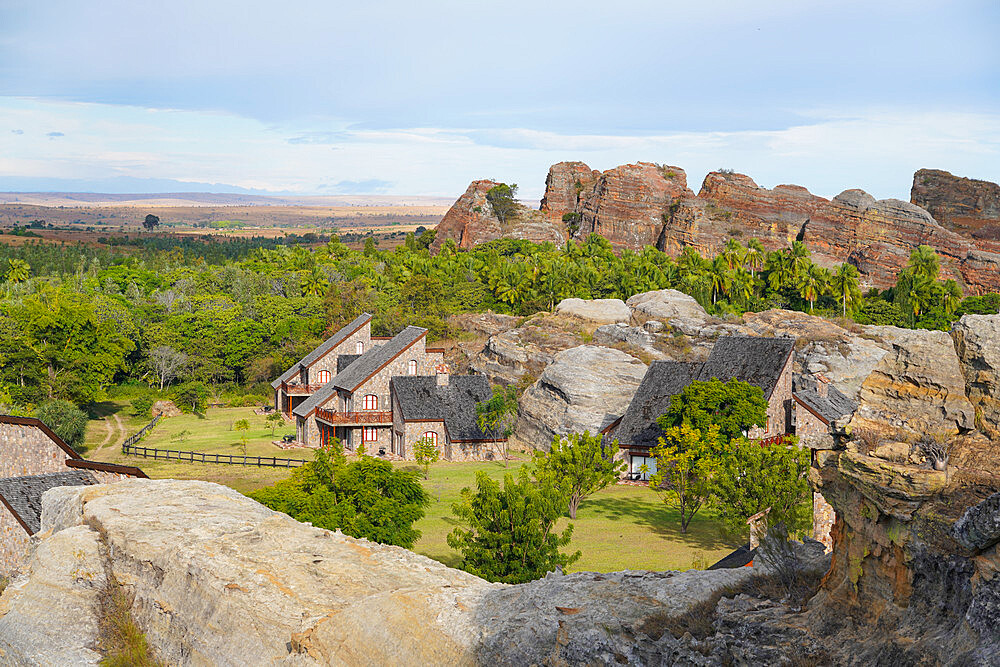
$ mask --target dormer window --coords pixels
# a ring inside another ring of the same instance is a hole
[[[363,354],[364,352],[364,342],[360,341],[358,341],[355,345],[355,353],[359,355]]]
[[[330,371],[325,369],[319,371],[317,375],[318,382],[324,385],[330,382],[332,378]]]
[[[363,401],[363,410],[378,410],[378,396],[370,394],[364,396]]]
[[[408,363],[408,375],[415,376],[417,373],[417,360],[410,360]]]

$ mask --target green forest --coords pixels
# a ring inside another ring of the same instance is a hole
[[[724,317],[773,308],[788,308],[865,323],[944,329],[964,313],[997,313],[1000,295],[964,297],[956,282],[939,280],[939,259],[932,249],[920,246],[892,289],[860,293],[856,268],[846,264],[830,270],[814,264],[803,243],[769,253],[754,239],[745,245],[731,240],[717,257],[703,257],[689,247],[676,260],[653,248],[615,253],[606,239],[597,235],[563,246],[500,239],[463,252],[448,240],[436,254],[429,251],[435,232],[430,229],[391,250],[379,250],[376,239],[368,237],[362,250],[352,250],[335,237],[323,244],[285,243],[261,239],[169,241],[153,235],[116,246],[60,245],[32,241],[20,246],[0,245],[0,406],[4,411],[29,413],[48,400],[60,399],[85,408],[127,388],[211,393],[225,400],[265,401],[268,382],[314,347],[326,332],[366,310],[374,314],[373,334],[392,335],[409,323],[429,328],[431,340],[457,336],[448,319],[453,313],[492,311],[524,315],[550,309],[563,298],[624,298],[649,290],[675,288],[694,296],[711,314]]]

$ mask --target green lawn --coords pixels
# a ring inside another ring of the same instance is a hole
[[[680,533],[677,515],[646,487],[615,485],[595,494],[580,505],[569,550],[583,552],[571,571],[660,570],[680,570],[709,565],[733,550],[732,542],[721,538],[717,523],[709,512],[703,512],[692,523],[687,534]],[[249,408],[211,408],[204,416],[184,415],[164,419],[140,444],[154,448],[241,455],[240,433],[231,429],[233,422],[246,417],[252,426],[247,433],[247,455],[311,459],[314,451],[306,449],[280,450],[271,441],[294,430],[290,424],[282,425],[272,438],[270,427]],[[458,523],[451,510],[463,487],[475,485],[476,471],[483,471],[499,481],[507,471],[515,475],[523,461],[512,461],[509,470],[500,463],[438,463],[431,466],[429,479],[422,482],[432,499],[424,518],[415,525],[423,534],[413,550],[454,567],[461,559],[447,544],[446,537]],[[273,484],[291,474],[291,469],[156,461],[133,456],[123,456],[117,447],[105,447],[93,455],[96,459],[141,467],[151,478],[199,479],[221,483],[244,493]],[[143,425],[141,420],[130,421],[130,434]],[[400,462],[397,466],[416,468],[414,463]],[[560,531],[570,519],[564,517],[559,524]],[[119,409],[118,416],[125,420],[126,411]],[[91,425],[104,429],[103,421]]]
[[[732,551],[734,545],[720,537],[718,524],[709,513],[700,514],[692,523],[687,534],[680,533],[676,512],[670,510],[648,487],[616,485],[601,491],[584,501],[579,508],[572,539],[567,551],[582,551],[582,557],[571,567],[570,571],[613,571],[625,569],[674,570],[709,565]],[[453,567],[460,563],[459,555],[447,545],[446,536],[458,523],[450,509],[464,486],[474,486],[476,471],[483,470],[496,479],[502,479],[506,469],[499,463],[441,463],[431,466],[430,477],[423,484],[432,497],[432,503],[423,519],[415,525],[423,533],[414,550]],[[520,463],[512,462],[510,472],[514,475]],[[560,529],[571,521],[567,518],[560,521]]]

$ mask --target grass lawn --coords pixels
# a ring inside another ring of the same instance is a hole
[[[595,494],[580,504],[571,543],[564,551],[581,550],[582,556],[569,571],[613,571],[625,569],[650,570],[682,570],[709,565],[732,551],[735,546],[720,537],[718,525],[710,513],[699,514],[689,527],[688,534],[681,534],[676,512],[670,509],[647,487],[614,485]],[[464,486],[474,487],[476,472],[481,470],[498,480],[506,473],[502,463],[439,463],[431,466],[429,479],[422,483],[433,499],[425,517],[415,525],[423,534],[413,550],[451,566],[458,566],[461,557],[447,545],[446,536],[459,523],[450,510]],[[509,471],[514,474],[521,463],[512,461]],[[560,531],[570,520],[566,518],[559,522]]]

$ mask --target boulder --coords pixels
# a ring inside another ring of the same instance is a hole
[[[506,384],[517,384],[528,378],[533,382],[552,361],[556,352],[580,345],[583,341],[583,328],[578,318],[544,313],[530,318],[519,327],[503,331],[490,337],[483,349],[470,360],[469,367],[474,372],[486,375],[491,381]]]
[[[982,551],[1000,542],[1000,493],[995,493],[976,505],[968,508],[954,525],[952,533],[956,540],[969,550]]]
[[[995,440],[1000,440],[1000,314],[996,315],[964,315],[952,328],[952,333],[966,383],[968,397],[975,409],[978,418],[977,425],[987,435]]]
[[[910,330],[884,326],[870,326],[863,329],[888,343],[889,349],[862,384],[858,396],[859,406],[850,425],[874,426],[879,429],[889,426],[916,435],[927,433],[954,434],[972,430],[974,426],[974,410],[965,393],[965,381],[951,337],[943,331]]]
[[[170,400],[159,400],[154,403],[151,409],[151,416],[154,417],[158,416],[167,417],[177,416],[181,414],[180,409]]]
[[[621,299],[601,299],[587,300],[576,298],[569,298],[561,301],[556,308],[555,313],[572,316],[600,324],[613,324],[619,322],[628,322],[631,317],[631,311]]]
[[[624,413],[646,371],[646,366],[637,359],[619,350],[591,345],[584,345],[559,352],[551,365],[546,368],[537,381],[525,391],[521,398],[520,413],[513,437],[516,444],[534,449],[548,450],[554,436],[586,431],[596,434]]]
[[[656,335],[646,327],[635,327],[619,322],[620,323],[602,325],[594,331],[592,343],[617,347],[622,346],[633,349],[655,359],[668,359],[666,355],[655,347]]]
[[[706,312],[694,298],[682,292],[672,289],[666,289],[637,294],[630,297],[625,303],[637,314],[648,318],[665,321],[672,324],[674,320],[679,319],[705,323],[710,319]]]
[[[473,181],[464,193],[458,198],[436,227],[436,235],[430,249],[437,251],[446,240],[451,239],[461,248],[470,248],[479,243],[499,238],[502,232],[500,222],[492,213],[485,194],[499,183],[488,179]]]
[[[899,463],[848,451],[840,454],[838,464],[840,473],[854,484],[863,495],[875,504],[882,513],[903,520],[910,520],[923,501],[936,497],[947,485],[947,472],[923,468],[903,463]]]

